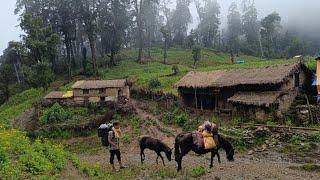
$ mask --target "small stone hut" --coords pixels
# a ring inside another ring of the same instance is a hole
[[[117,102],[119,99],[119,97],[123,97],[127,99],[131,98],[130,97],[130,89],[126,79],[121,79],[119,80],[96,80],[84,81],[84,80],[76,82],[72,87],[73,91],[73,95],[74,101],[79,102],[83,102],[87,101],[92,102],[98,102],[113,101]]]
[[[258,68],[227,70],[222,70],[210,72],[190,72],[174,85],[178,88],[179,95],[181,100],[184,105],[195,108],[200,109],[214,110],[217,113],[226,113],[234,115],[238,115],[259,120],[263,120],[267,118],[271,115],[276,115],[277,117],[281,117],[285,114],[300,91],[303,88],[308,85],[308,79],[312,78],[312,74],[302,63],[298,62],[292,64],[276,65]]]

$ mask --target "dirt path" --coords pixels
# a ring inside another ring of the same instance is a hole
[[[175,179],[190,179],[190,171],[197,166],[204,166],[208,172],[198,179],[285,179],[291,180],[298,179],[320,179],[320,174],[316,173],[290,169],[290,167],[303,165],[292,162],[285,156],[270,149],[264,152],[252,155],[242,154],[235,154],[235,162],[228,162],[225,157],[225,152],[221,151],[222,163],[219,165],[215,157],[213,169],[209,169],[210,155],[198,156],[192,152],[183,158],[183,171],[177,175]],[[146,158],[145,165],[141,167],[138,144],[138,137],[133,137],[133,138],[130,144],[122,144],[121,147],[123,162],[131,168],[129,172],[134,175],[135,179],[153,179],[161,178],[161,177],[151,175],[163,167],[160,160],[158,165],[156,165],[156,156],[154,152],[146,150]],[[90,164],[99,164],[102,168],[107,170],[110,169],[108,162],[109,154],[108,150],[102,147],[97,136],[90,136],[92,137],[78,138],[71,138],[73,139],[63,141],[63,143],[68,145],[71,151],[77,154],[80,159]],[[133,102],[135,106],[138,115],[141,119],[154,122],[153,125],[141,127],[141,134],[151,135],[164,141],[171,147],[173,147],[174,141],[174,135],[179,133],[182,129],[177,129],[163,125],[158,119],[158,117],[146,111],[146,104],[139,102]],[[169,162],[165,160],[167,166],[170,171],[175,173],[176,165],[174,161]],[[76,172],[71,168],[69,168],[71,175]],[[130,131],[130,126],[125,131]],[[84,177],[81,175],[76,177]],[[139,169],[138,172],[134,170]],[[67,171],[64,175],[68,174]]]
[[[283,155],[270,150],[265,152],[253,155],[241,154],[235,154],[235,162],[228,162],[225,157],[225,153],[221,150],[222,163],[219,165],[215,157],[213,169],[209,169],[209,162],[210,157],[209,154],[204,156],[198,156],[192,152],[183,158],[183,170],[182,174],[178,174],[177,179],[183,179],[184,175],[191,171],[194,167],[201,166],[205,167],[208,173],[199,179],[211,179],[215,178],[226,179],[286,179],[290,180],[297,179],[320,179],[320,174],[297,170],[290,169],[289,167],[303,165],[292,162]],[[104,170],[110,169],[108,163],[109,151],[99,145],[99,139],[95,136],[92,137],[72,139],[63,143],[70,143],[69,146],[77,146],[81,149],[85,149],[85,151],[81,151],[77,153],[80,159],[91,164],[100,164]],[[140,167],[140,159],[138,145],[136,144],[122,144],[121,147],[122,155],[124,163],[130,167]],[[146,150],[146,159],[144,167],[148,167],[143,172],[135,175],[136,179],[153,179],[148,176],[156,170],[163,167],[162,164],[156,165],[156,156],[153,152]],[[167,166],[172,170],[176,168],[176,163],[173,161],[169,162],[165,160]],[[90,145],[86,144],[90,141]],[[71,171],[72,174],[75,171]]]
[[[156,125],[148,127],[147,133],[150,133],[144,135],[149,135],[159,139],[163,141],[168,144],[172,144],[174,143],[174,139],[176,135],[182,132],[182,129],[180,128],[176,128],[164,125],[160,120],[159,122],[160,117],[154,115],[146,110],[148,108],[148,104],[147,104],[142,101],[137,101],[133,99],[132,98],[131,102],[135,108],[138,116],[145,121],[151,121]]]

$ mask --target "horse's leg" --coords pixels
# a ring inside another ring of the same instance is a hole
[[[160,157],[162,161],[164,166],[165,166],[165,163],[163,157],[160,152],[157,153],[158,157]]]
[[[220,155],[218,149],[217,152],[216,152],[219,164],[221,164]]]
[[[156,162],[158,166],[158,161],[159,155],[157,152],[157,155]]]
[[[141,164],[143,164],[143,162],[145,159],[144,153],[144,149],[143,148],[139,149],[142,150],[140,152],[141,160]]]
[[[211,150],[211,155],[210,164],[210,168],[214,167],[213,166],[213,160],[216,153],[214,149],[212,152]]]

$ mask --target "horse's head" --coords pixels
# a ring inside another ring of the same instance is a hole
[[[230,161],[234,161],[234,149],[232,148],[228,151],[226,151],[226,155],[228,160]]]
[[[230,142],[223,137],[219,135],[219,141],[221,146],[226,152],[227,159],[230,161],[234,161],[234,149]]]
[[[171,148],[167,148],[165,152],[166,158],[167,156],[168,161],[171,161],[172,159],[172,149]]]

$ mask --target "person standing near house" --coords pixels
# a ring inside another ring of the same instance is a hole
[[[121,159],[120,144],[120,139],[122,135],[122,133],[120,127],[120,122],[114,122],[113,125],[113,127],[111,131],[109,131],[108,139],[110,151],[110,163],[112,167],[112,169],[115,173],[116,169],[114,163],[115,156],[116,156],[120,166],[120,169],[124,169],[125,167],[122,163]]]

